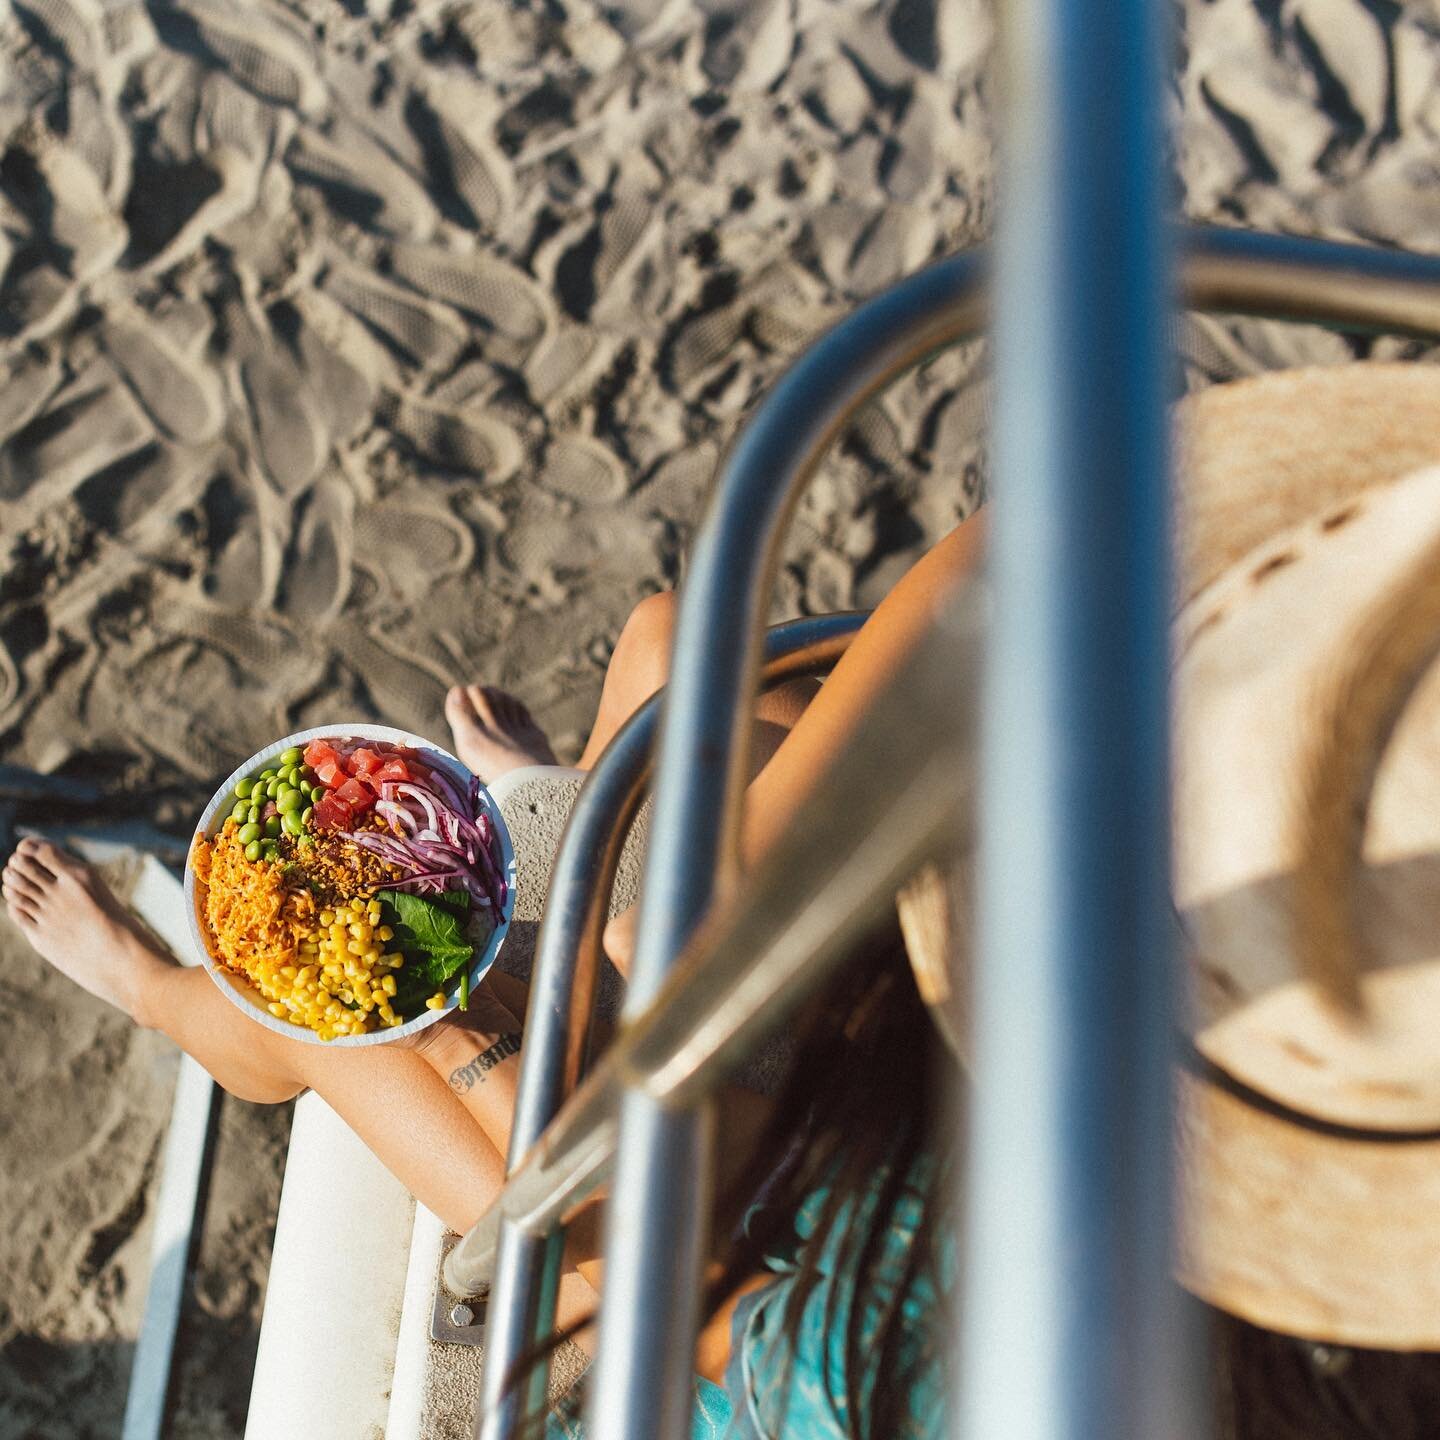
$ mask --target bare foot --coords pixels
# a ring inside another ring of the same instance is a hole
[[[472,685],[453,687],[447,694],[445,709],[454,735],[456,755],[483,780],[491,783],[510,770],[531,765],[554,765],[557,760],[546,736],[523,703],[505,691],[492,687]]]
[[[8,913],[41,956],[67,977],[144,1025],[143,999],[150,974],[173,968],[174,962],[157,949],[120,905],[91,866],[47,842],[28,837],[22,839],[3,870],[3,891]]]

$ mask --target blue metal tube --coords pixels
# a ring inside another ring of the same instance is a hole
[[[648,779],[660,696],[644,704],[614,738],[581,789],[557,854],[532,977],[508,1163],[515,1171],[578,1083],[593,1005],[603,928],[620,853]],[[552,1330],[564,1237],[558,1229],[541,1238],[511,1220],[500,1224],[494,1284],[489,1303],[481,1408],[476,1425],[477,1440],[510,1440],[544,1404],[548,1366],[537,1364],[522,1387],[507,1384],[513,1368]],[[864,621],[864,612],[797,620],[771,628],[764,640],[765,682],[774,685],[797,675],[825,672],[835,663]]]
[[[1159,64],[1166,8],[1149,0],[1014,0],[1002,8],[1004,202],[996,242],[992,340],[996,365],[995,487],[988,561],[994,608],[982,705],[977,994],[957,1431],[968,1440],[1129,1440],[1184,1432],[1172,1413],[1175,1344],[1169,1272],[1171,992],[1167,738],[1169,488],[1166,459],[1168,260],[1160,180]]]
[[[827,334],[791,367],[744,429],[722,468],[711,510],[697,542],[682,595],[664,715],[653,819],[627,1013],[637,1015],[650,1003],[715,892],[731,881],[749,727],[744,722],[755,687],[762,620],[790,507],[822,454],[855,407],[928,352],[973,331],[980,317],[974,256],[960,256],[933,266],[866,305]],[[707,1105],[694,1112],[663,1113],[656,1102],[631,1089],[621,1102],[615,1178],[606,1224],[607,1286],[602,1300],[600,1345],[587,1421],[596,1440],[683,1436],[688,1429],[702,1236],[708,1227]]]
[[[774,552],[791,506],[834,436],[865,400],[934,349],[976,333],[984,318],[983,257],[976,253],[941,262],[871,302],[816,343],[771,392],[728,459],[692,571],[676,649],[686,673],[677,706],[671,769],[681,778],[661,784],[666,818],[657,828],[670,852],[662,858],[663,879],[648,884],[642,957],[650,978],[632,988],[632,1007],[643,1008],[710,892],[709,866],[726,859],[734,811],[738,750],[745,740],[734,724],[753,690],[748,651],[773,574]],[[1097,570],[1113,592],[1119,569],[1106,575],[1108,557],[1141,564],[1134,577],[1136,598],[1163,590],[1163,566],[1138,537],[1163,525],[1163,494],[1158,478],[1148,491],[1137,477],[1145,468],[1145,445],[1160,477],[1154,389],[1164,362],[1152,349],[1150,375],[1110,384],[1126,365],[1145,368],[1136,356],[1157,338],[1135,330],[1138,315],[1159,315],[1158,268],[1133,291],[1123,277],[1134,278],[1136,257],[1101,225],[1085,232],[1093,282],[1084,294],[1062,295],[1066,287],[1081,288],[1079,263],[1058,265],[1024,304],[1025,282],[1011,279],[1009,331],[1030,345],[1009,349],[1003,373],[1022,385],[1037,356],[1077,355],[1068,406],[1028,438],[1022,432],[1059,383],[1054,374],[1030,391],[1023,409],[1006,410],[1017,458],[1032,450],[1053,466],[1064,454],[1058,439],[1094,446],[1084,471],[1070,478],[1085,490],[1069,493],[1075,503],[1045,512],[1056,492],[1055,476],[1017,487],[1012,517],[1028,505],[1030,521],[997,518],[1012,588],[1027,571],[1023,523],[1035,524],[1032,561],[1043,577],[1063,533],[1086,538],[1072,549],[1085,551],[1095,521],[1095,535],[1120,548],[1095,551],[1088,568],[1081,554],[1066,555],[1012,625],[1028,624],[1047,636],[1065,623],[1066,584],[1088,581]],[[1375,249],[1233,231],[1182,229],[1187,300],[1205,308],[1314,321],[1342,328],[1440,334],[1440,260]],[[569,916],[554,933],[574,945],[585,911],[577,901],[594,875],[593,854],[580,847],[574,871],[557,868],[552,902]],[[1028,186],[1017,185],[1014,204],[1028,203],[1029,243],[1049,260],[1066,247],[1047,231],[1049,211],[1036,211],[1034,174]],[[452,1255],[450,1269],[457,1275],[490,1273],[483,1231],[499,1208],[498,1202]],[[1141,616],[1133,628],[1121,608],[1115,646],[1141,641],[1132,682],[1153,662],[1156,633]],[[1128,813],[1143,832],[1145,803],[1153,803],[1155,776],[1143,769],[1134,776],[1134,791],[1116,795],[1116,814]],[[1097,648],[1106,633],[1105,595],[1098,591],[1075,611],[1076,632]],[[1135,194],[1116,206],[1116,197],[1130,182],[1111,174],[1096,201],[1123,232]],[[1094,136],[1076,141],[1065,163],[1100,154],[1111,168],[1128,166],[1131,150],[1109,155]],[[537,1138],[550,1102],[543,1087],[533,1092],[538,1107],[529,1120],[518,1116],[515,1132]],[[657,1324],[625,1340],[628,1355],[680,1333]],[[531,1000],[547,1015],[575,974],[572,967]],[[1082,671],[1073,667],[1066,680],[1050,674],[1044,704],[1055,705],[1059,687],[1080,685]],[[683,1384],[678,1367],[688,1366],[688,1340],[678,1341],[670,1382],[675,1394]],[[602,831],[619,823],[596,791],[593,821]],[[1153,770],[1155,694],[1140,720],[1150,727],[1146,760]],[[1158,267],[1159,246],[1148,219],[1141,226],[1151,265]],[[687,853],[686,813],[696,816],[700,847]],[[637,1225],[632,1246],[658,1245],[663,1229],[642,1233]],[[1084,722],[1085,745],[1107,726],[1090,713]],[[1093,38],[1101,46],[1119,43],[1108,19]],[[1009,640],[1011,683],[1024,690],[1023,678],[1014,672],[1017,630]],[[1121,411],[1131,382],[1140,407],[1128,419]],[[1164,869],[1162,844],[1152,853],[1149,880]],[[530,1293],[540,1274],[530,1270],[513,1293]],[[627,1195],[645,1187],[643,1165],[626,1187]],[[1102,505],[1137,502],[1139,510],[1106,513]],[[1037,165],[1059,163],[1042,145],[1034,151]],[[1101,454],[1124,459],[1118,470],[1097,463]],[[559,1066],[562,1048],[556,1044],[544,1064]],[[1144,50],[1145,36],[1138,28],[1126,40]],[[1099,389],[1110,404],[1087,411]],[[540,1048],[527,1029],[527,1061]],[[1146,894],[1136,893],[1137,913],[1148,913]],[[663,932],[650,924],[657,912],[668,916]],[[623,790],[619,759],[609,782]],[[512,1172],[528,1142],[517,1150],[512,1142]],[[1105,697],[1092,691],[1089,698],[1104,710]],[[1138,437],[1144,443],[1133,453],[1123,448]],[[609,843],[598,831],[587,845]],[[1104,270],[1113,246],[1116,269]],[[643,1386],[645,1366],[632,1372]],[[1163,788],[1163,733],[1159,740]],[[651,887],[666,898],[649,900]],[[497,1303],[491,1316],[509,1313]]]

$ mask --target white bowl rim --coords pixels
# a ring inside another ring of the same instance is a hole
[[[207,946],[198,912],[193,857],[195,836],[213,834],[217,815],[233,807],[234,785],[283,751],[318,738],[386,740],[430,752],[444,761],[446,771],[468,784],[474,774],[453,754],[425,737],[395,727],[366,723],[335,723],[294,732],[262,748],[234,770],[212,796],[192,834],[183,879],[188,924],[195,950],[218,987],[244,1014],[276,1033],[301,1042],[334,1047],[359,1047],[396,1042],[427,1028],[459,1005],[458,989],[451,989],[442,1008],[429,1009],[400,1026],[324,1041],[314,1030],[275,1018],[265,1007],[266,1003],[251,984],[216,961]],[[508,887],[504,905],[486,948],[472,962],[469,981],[472,992],[494,963],[512,921],[516,895],[516,865],[511,837],[500,808],[481,781],[480,802],[493,823],[501,848],[501,871]]]

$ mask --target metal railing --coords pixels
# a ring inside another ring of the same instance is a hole
[[[560,1224],[608,1175],[628,1101],[652,1158],[637,1167],[612,1212],[634,1201],[647,1173],[653,1194],[629,1212],[647,1226],[657,1209],[684,1210],[687,1225],[702,1217],[704,1195],[677,1196],[652,1164],[656,1150],[683,1156],[687,1177],[703,1174],[703,1097],[822,974],[858,915],[890,900],[898,880],[954,835],[958,808],[942,823],[935,808],[957,807],[968,785],[974,639],[969,617],[952,615],[893,688],[905,714],[874,717],[798,821],[794,853],[776,857],[768,891],[762,879],[688,944],[714,889],[689,873],[656,881],[656,869],[731,866],[734,775],[743,774],[744,719],[757,677],[752,656],[779,535],[804,479],[856,409],[882,386],[938,346],[973,334],[983,319],[978,255],[943,263],[896,287],[832,331],[783,377],[728,458],[683,600],[667,724],[682,736],[661,768],[646,893],[664,896],[666,927],[642,911],[650,975],[645,986],[633,983],[624,1026],[602,1064],[574,1093],[600,933],[622,836],[640,797],[656,713],[655,701],[612,744],[583,789],[556,863],[529,1015],[510,1176],[502,1195],[451,1254],[446,1277],[457,1293],[481,1289],[492,1279],[485,1407],[480,1422],[489,1440],[512,1434],[542,1387],[502,1394],[513,1361],[552,1325]],[[1297,239],[1193,229],[1182,236],[1182,285],[1193,303],[1344,328],[1440,336],[1440,261]],[[633,1370],[599,1393],[630,1434],[670,1434],[686,1397],[694,1315],[653,1304],[655,1275],[636,1263],[627,1292],[676,1331],[631,1328],[619,1351]],[[674,1234],[674,1213],[660,1230],[607,1247],[607,1288],[637,1250],[665,1245],[668,1270],[659,1280],[698,1294],[694,1239]],[[816,653],[800,629],[772,633],[770,679],[834,659],[855,618],[824,636],[828,650]],[[629,1392],[657,1377],[652,1357],[669,1349],[686,1389],[663,1414]],[[1078,1240],[1090,1237],[1110,1264],[1088,1253],[1096,1271],[1114,1277],[1125,1244],[1097,1212]],[[887,863],[845,870],[844,836],[863,832]],[[1082,1135],[1069,1141],[1072,1165],[1093,1174],[1096,1166]],[[930,744],[894,747],[899,726],[925,735]],[[686,819],[701,816],[707,833],[692,851]],[[1142,1041],[1153,1048],[1169,1036],[1167,1016]],[[1070,997],[1093,1020],[1093,998]],[[858,775],[875,777],[874,794],[857,787]],[[1115,1034],[1100,1030],[1113,1065]],[[845,825],[824,821],[844,804]],[[1151,525],[1164,523],[1164,506],[1153,506]],[[775,658],[796,644],[783,672]]]

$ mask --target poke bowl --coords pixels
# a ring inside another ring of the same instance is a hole
[[[298,1041],[344,1047],[405,1040],[463,1005],[495,960],[510,926],[515,900],[515,862],[511,840],[500,810],[479,780],[455,756],[419,736],[384,725],[327,725],[285,736],[250,757],[218,789],[200,818],[183,875],[188,919],[199,957],[224,995],[258,1023]]]

